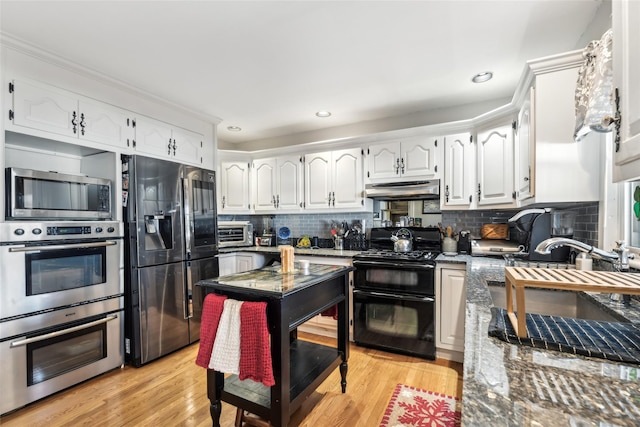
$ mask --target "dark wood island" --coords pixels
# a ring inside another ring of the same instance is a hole
[[[207,390],[214,427],[220,427],[221,400],[268,420],[276,427],[287,426],[291,416],[311,393],[338,367],[340,367],[342,392],[346,391],[347,362],[349,355],[348,329],[349,287],[349,273],[354,267],[311,264],[304,272],[296,262],[294,273],[281,273],[279,265],[201,281],[196,284],[204,288],[204,294],[215,293],[240,301],[262,301],[267,303],[267,320],[271,341],[271,353],[275,385],[268,387],[251,380],[241,381],[236,374],[224,379],[224,373],[207,369]],[[335,348],[299,340],[296,333],[297,326],[337,304],[337,340]]]

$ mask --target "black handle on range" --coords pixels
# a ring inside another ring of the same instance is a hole
[[[357,268],[358,266],[369,267],[377,267],[382,268],[386,267],[408,269],[406,270],[417,269],[424,270],[435,269],[435,265],[431,264],[432,263],[424,264],[417,262],[404,262],[382,261],[378,260],[374,261],[362,260],[355,260],[352,265]]]
[[[370,291],[354,290],[353,293],[355,295],[372,296],[388,298],[406,301],[432,302],[436,300],[432,297],[415,296],[406,294],[395,294],[379,292]]]

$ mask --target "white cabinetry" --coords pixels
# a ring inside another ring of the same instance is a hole
[[[532,151],[534,146],[533,139],[534,135],[531,131],[531,125],[533,121],[531,107],[531,102],[535,94],[534,89],[531,87],[529,96],[524,102],[519,112],[516,127],[514,154],[515,161],[514,164],[515,168],[514,173],[515,174],[514,183],[517,201],[526,199],[533,196],[531,174],[533,156]]]
[[[302,157],[295,155],[286,155],[276,158],[254,160],[252,177],[253,181],[252,187],[253,191],[252,196],[253,208],[255,212],[282,212],[287,211],[294,212],[301,211],[303,198],[302,171]]]
[[[483,129],[478,132],[477,157],[477,181],[478,205],[512,204],[514,202],[513,195],[513,133],[512,124],[510,123]]]
[[[236,272],[236,257],[235,253],[222,253],[218,255],[219,269],[219,276],[225,276]]]
[[[7,130],[34,132],[44,132],[121,148],[127,147],[133,139],[133,129],[130,125],[132,114],[128,111],[51,86],[30,80],[14,80],[10,85],[10,91],[13,97],[13,104],[9,114],[10,121],[7,126]]]
[[[619,147],[614,154],[613,178],[614,182],[640,178],[640,3],[636,0],[618,0],[612,2],[613,50],[613,66],[615,83],[619,93],[619,111],[621,118],[619,132]]]
[[[441,203],[443,207],[451,207],[458,209],[471,206],[473,199],[473,195],[475,180],[475,157],[474,153],[475,147],[473,144],[471,133],[467,132],[462,134],[449,135],[444,137],[444,165]]]
[[[436,333],[438,357],[445,357],[462,362],[464,348],[465,319],[466,307],[466,264],[449,264],[437,265],[436,274]]]
[[[583,60],[581,51],[575,51],[527,62],[529,76],[523,80],[529,84],[522,89],[523,98],[516,128],[516,149],[515,154],[516,176],[514,181],[516,196],[520,205],[583,202],[599,201],[600,197],[600,190],[603,165],[601,161],[604,144],[601,133],[593,132],[577,142],[573,138],[575,126],[575,89],[579,68]]]
[[[249,199],[250,193],[249,181],[250,173],[250,163],[247,161],[226,161],[221,163],[219,173],[220,177],[219,182],[220,183],[218,209],[219,214],[242,213],[250,213],[250,203]]]
[[[162,158],[168,158],[175,161],[196,164],[202,163],[201,151],[203,136],[199,134],[175,127],[167,123],[141,116],[137,116],[135,123],[135,148],[137,152],[148,154]]]
[[[219,275],[222,276],[253,270],[264,266],[266,258],[263,254],[243,252],[232,252],[230,253],[223,253],[218,255],[219,267]]]
[[[441,177],[437,167],[442,149],[441,137],[439,146],[437,137],[413,137],[402,141],[393,141],[372,145],[367,149],[368,167],[367,178],[369,182],[394,182],[421,179],[435,179]]]
[[[363,190],[362,153],[360,148],[349,149],[308,154],[304,155],[305,171],[305,210],[313,209],[332,210],[342,208],[353,208],[362,209],[364,205]]]

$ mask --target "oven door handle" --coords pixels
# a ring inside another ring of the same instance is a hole
[[[390,298],[399,300],[412,301],[429,302],[433,302],[436,300],[431,297],[423,297],[415,296],[404,294],[394,294],[378,292],[353,290],[353,293],[356,294],[368,295],[380,297]]]
[[[117,241],[105,241],[103,242],[92,242],[72,244],[51,245],[43,246],[35,246],[13,247],[9,248],[9,252],[37,252],[57,250],[72,249],[79,248],[102,247],[117,245]]]
[[[377,261],[358,260],[353,262],[353,266],[357,268],[358,266],[369,267],[377,267],[382,268],[387,267],[391,267],[407,269],[419,269],[424,270],[435,269],[435,266],[432,264],[424,264],[411,262],[407,262],[399,263],[401,262],[383,261]]]
[[[27,338],[22,340],[15,341],[10,344],[11,348],[22,346],[32,343],[41,341],[56,337],[62,335],[81,330],[105,323],[118,318],[118,314],[113,314],[105,317],[105,318],[94,321],[84,324],[39,336],[31,338]]]

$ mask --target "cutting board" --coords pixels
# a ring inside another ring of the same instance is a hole
[[[519,337],[523,338],[527,337],[526,324],[526,308],[524,288],[527,287],[609,293],[618,293],[634,295],[640,295],[640,273],[628,273],[593,271],[584,271],[568,269],[555,269],[520,267],[505,267],[505,277],[507,312],[513,327]],[[517,316],[514,311],[513,296],[515,289]]]

